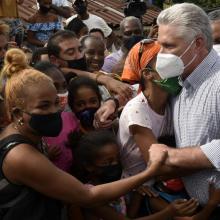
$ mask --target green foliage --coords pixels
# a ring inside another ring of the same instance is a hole
[[[220,7],[220,0],[189,0],[184,2],[190,2],[198,5],[204,8],[213,8]]]

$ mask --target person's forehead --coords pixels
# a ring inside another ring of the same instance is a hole
[[[105,159],[117,157],[119,153],[119,150],[117,145],[112,143],[108,143],[110,144],[107,144],[101,148],[97,154],[97,158],[100,162],[100,160],[105,160]]]
[[[27,86],[24,91],[26,95],[27,104],[30,106],[34,105],[42,101],[48,101],[56,97],[56,90],[52,82],[48,81],[49,82],[40,83],[39,85],[31,86]]]
[[[141,29],[140,25],[135,21],[133,20],[129,20],[131,21],[126,21],[124,24],[124,30],[131,29]]]
[[[59,46],[63,52],[64,51],[65,51],[71,48],[76,48],[80,46],[80,43],[78,39],[76,38],[70,38],[68,39],[64,39],[61,43],[60,41]]]
[[[83,86],[79,88],[76,92],[78,94],[74,94],[76,95],[75,99],[78,100],[76,99],[81,99],[86,100],[91,98],[92,97],[97,97],[97,95],[95,91],[91,88],[86,86]]]
[[[181,39],[178,34],[177,27],[173,25],[160,25],[158,29],[158,42],[160,43],[172,41],[180,41],[185,39]]]
[[[88,48],[92,48],[98,50],[96,51],[100,50],[104,50],[104,43],[102,41],[93,39],[89,39],[85,41],[85,47]]]

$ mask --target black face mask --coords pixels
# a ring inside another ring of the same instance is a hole
[[[54,137],[58,136],[62,129],[62,123],[61,112],[58,112],[49,114],[45,115],[39,114],[34,114],[26,113],[31,116],[31,118],[29,122],[30,127],[35,131],[38,135],[46,137]]]
[[[42,5],[38,6],[40,7],[40,11],[44,14],[47,14],[50,10],[51,8],[50,7],[46,7]]]
[[[99,167],[102,171],[102,172],[99,176],[99,178],[102,184],[103,183],[108,183],[116,181],[120,179],[122,174],[122,168],[121,164],[114,164],[116,165],[111,165]]]
[[[80,120],[81,125],[86,128],[91,128],[93,127],[93,123],[94,117],[95,114],[98,109],[99,108],[87,108],[89,109],[84,109],[84,110],[77,113],[75,113],[76,117]]]
[[[82,57],[82,58],[75,60],[66,61],[68,62],[68,67],[70,68],[82,70],[86,71],[87,70],[87,66],[85,57]]]
[[[143,36],[135,35],[134,35],[128,38],[125,38],[123,44],[125,48],[129,51],[130,51],[130,50],[133,46],[145,38]]]

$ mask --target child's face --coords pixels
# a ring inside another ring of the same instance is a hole
[[[93,165],[94,169],[93,170],[94,174],[100,181],[100,183],[106,183],[116,181],[120,179],[121,177],[122,172],[122,168],[120,163],[119,152],[119,147],[115,144],[111,143],[113,144],[108,144],[106,145],[97,153],[96,158]]]
[[[95,166],[101,167],[110,165],[119,163],[119,147],[117,145],[113,144],[107,144],[102,149],[101,148],[97,154],[97,157],[95,161],[94,162]]]
[[[97,71],[99,71],[102,67],[104,63],[104,59],[105,55],[104,56],[105,48],[104,44],[100,39],[99,41],[95,40],[87,40],[85,43],[85,49],[84,51],[86,59],[88,70],[92,72]]]
[[[80,87],[77,91],[75,95],[74,96],[74,101],[73,106],[75,114],[76,113],[80,112],[86,109],[98,109],[100,106],[100,102],[98,96],[94,90],[90,88],[86,87]]]

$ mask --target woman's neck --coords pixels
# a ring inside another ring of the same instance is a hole
[[[165,114],[165,110],[167,101],[167,95],[165,98],[164,94],[162,97],[158,97],[160,96],[154,92],[143,91],[144,96],[145,96],[148,101],[149,105],[153,111],[154,110],[157,113],[161,115],[164,115]]]
[[[7,127],[9,128],[8,133],[12,133],[16,134],[16,133],[21,135],[27,138],[32,142],[37,145],[38,144],[41,142],[42,138],[41,136],[38,136],[26,131],[20,127],[19,127],[13,123],[12,123]]]

